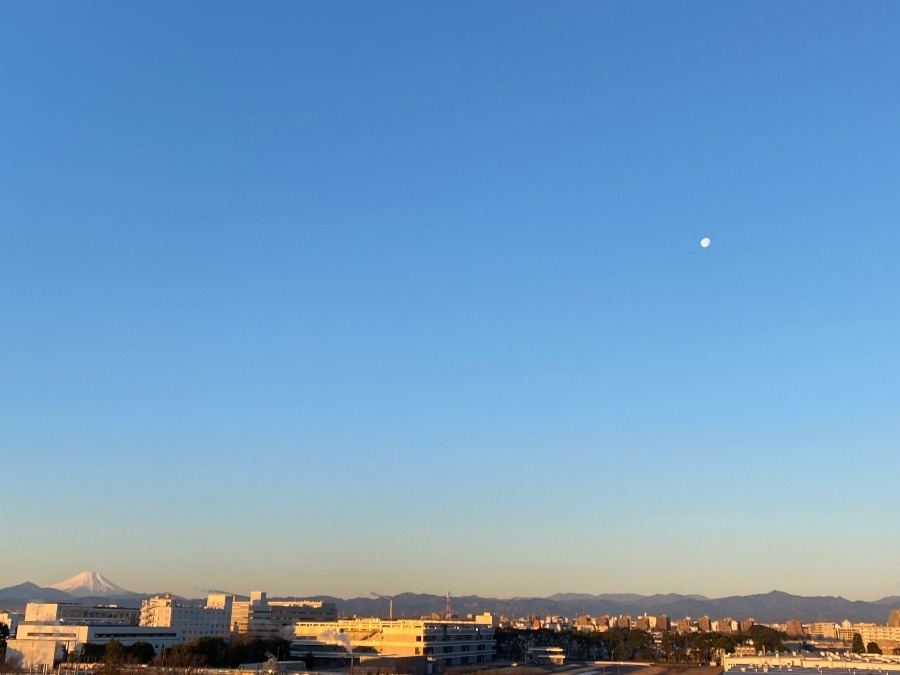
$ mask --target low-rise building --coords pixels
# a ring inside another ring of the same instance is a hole
[[[157,628],[126,625],[88,625],[36,623],[22,622],[18,627],[16,638],[7,642],[7,663],[27,668],[44,666],[51,667],[69,654],[77,654],[84,643],[105,644],[114,639],[128,647],[138,642],[146,642],[152,645],[157,654],[164,648],[178,644],[182,641],[179,631],[173,628]]]
[[[140,609],[136,608],[122,607],[116,605],[100,606],[83,605],[78,603],[27,603],[24,618],[24,623],[56,623],[86,625],[138,625],[140,617]]]

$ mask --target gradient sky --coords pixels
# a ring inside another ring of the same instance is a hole
[[[201,594],[200,589],[348,596],[407,591],[508,597],[563,592],[684,592],[716,596],[781,591],[868,599],[900,594],[897,508],[900,425],[900,5],[896,2],[319,2],[2,2],[0,8],[0,429],[2,496],[0,585],[49,584],[90,568],[133,590]]]

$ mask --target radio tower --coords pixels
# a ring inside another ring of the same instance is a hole
[[[451,594],[449,590],[446,596],[445,613],[445,620],[451,620],[452,616],[451,605]]]

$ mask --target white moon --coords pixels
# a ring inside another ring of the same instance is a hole
[[[711,243],[711,239],[709,237],[705,237],[700,240],[700,243],[701,247],[705,248],[709,247]]]

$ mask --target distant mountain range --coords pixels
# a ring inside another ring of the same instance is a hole
[[[562,593],[543,598],[523,598],[501,599],[464,596],[452,598],[452,613],[463,616],[487,611],[509,617],[535,615],[543,619],[547,616],[618,615],[638,616],[645,613],[657,616],[664,614],[673,619],[689,616],[695,620],[700,617],[741,619],[749,617],[761,623],[782,623],[793,618],[806,622],[821,621],[843,621],[885,623],[890,609],[900,608],[900,597],[884,598],[874,602],[852,601],[839,597],[804,597],[776,591],[765,594],[712,599],[699,595],[670,594],[645,596],[633,594],[604,594],[598,595]],[[393,617],[414,617],[444,612],[445,596],[404,593],[393,597]],[[387,615],[387,600],[363,598],[344,600],[323,596],[319,599],[335,602],[340,614],[346,616]]]
[[[463,596],[452,598],[452,612],[460,616],[488,612],[508,617],[539,616],[624,615],[635,616],[643,614],[666,615],[673,619],[689,616],[695,619],[700,617],[741,619],[751,617],[759,623],[781,623],[791,619],[805,621],[843,621],[885,623],[890,610],[900,607],[900,596],[891,596],[872,602],[852,601],[839,597],[806,597],[774,591],[764,594],[713,599],[700,595],[661,594],[646,596],[635,594],[600,594],[559,593],[548,597],[521,597],[504,599]],[[137,606],[150,595],[128,591],[96,572],[87,571],[46,588],[28,582],[0,589],[0,609],[22,610],[28,602],[77,602],[87,604],[117,604],[121,606]],[[393,617],[425,617],[445,610],[446,597],[441,595],[403,593],[393,596]],[[328,596],[306,596],[310,599],[334,602],[340,616],[388,616],[388,598],[360,598],[344,599]]]
[[[85,571],[65,580],[46,587],[42,587],[30,582],[26,582],[13,586],[0,589],[0,608],[20,610],[29,602],[76,602],[84,604],[118,604],[124,606],[140,606],[140,601],[149,596],[127,590],[115,584],[97,572]]]

